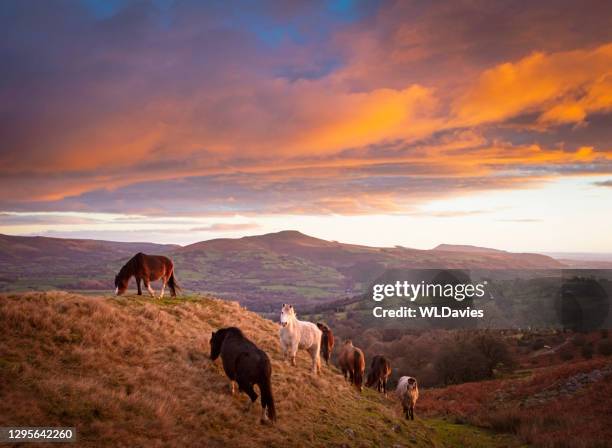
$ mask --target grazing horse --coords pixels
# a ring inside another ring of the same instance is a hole
[[[381,355],[377,355],[373,357],[369,373],[367,378],[366,385],[368,387],[372,387],[376,388],[378,392],[382,392],[387,396],[387,382],[392,371],[390,361],[385,357]]]
[[[365,357],[361,349],[354,347],[351,340],[346,340],[340,352],[339,359],[339,365],[344,376],[347,380],[347,374],[350,382],[360,391],[363,389],[363,380],[365,372]]]
[[[327,365],[329,365],[329,361],[334,345],[334,336],[332,330],[328,326],[320,322],[315,325],[320,329],[322,333],[321,348],[321,354]]]
[[[211,349],[210,356],[213,361],[221,356],[223,367],[226,374],[231,381],[232,394],[235,394],[235,382],[239,385],[239,390],[247,394],[251,400],[249,407],[255,402],[258,396],[253,387],[256,383],[260,389],[262,410],[261,423],[265,423],[267,417],[272,421],[277,420],[271,386],[271,374],[272,370],[271,363],[267,354],[256,346],[253,342],[246,338],[240,329],[235,327],[227,327],[211,333],[210,345]]]
[[[175,279],[173,262],[167,257],[154,255],[147,255],[143,253],[138,253],[126,263],[115,277],[116,295],[121,295],[126,291],[130,278],[134,275],[137,285],[138,295],[142,295],[141,280],[153,298],[155,296],[150,284],[151,281],[155,281],[161,278],[163,283],[161,289],[160,298],[163,298],[164,292],[166,285],[170,288],[172,297],[176,297],[176,291],[180,289]]]
[[[315,374],[321,370],[320,361],[321,339],[322,333],[314,323],[298,320],[293,306],[288,304],[283,304],[280,317],[280,323],[281,327],[279,332],[281,348],[285,360],[289,354],[291,361],[291,365],[296,365],[295,359],[298,349],[303,349],[309,352],[312,359],[312,370]]]
[[[414,420],[414,409],[419,396],[417,381],[415,378],[408,376],[404,376],[399,379],[398,385],[396,389],[396,393],[402,404],[406,419]]]

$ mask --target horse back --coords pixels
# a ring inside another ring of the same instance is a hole
[[[134,257],[135,265],[135,270],[138,275],[144,278],[147,278],[154,281],[164,275],[170,275],[173,270],[173,263],[171,259],[165,256],[159,255],[148,255],[143,253],[139,253]]]
[[[268,369],[271,373],[271,363],[266,353],[244,336],[236,334],[226,336],[222,345],[220,354],[225,372],[230,379],[235,380],[238,372],[245,373],[254,380],[261,376],[263,366],[264,372]]]
[[[299,335],[300,338],[299,343],[300,348],[309,348],[316,345],[320,346],[322,337],[322,331],[314,323],[305,321],[298,321]]]
[[[341,351],[339,355],[338,360],[340,367],[347,370],[352,370],[353,365],[354,351],[352,346],[348,347],[344,346]]]

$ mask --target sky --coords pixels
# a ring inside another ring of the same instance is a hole
[[[519,251],[612,252],[612,3],[603,1],[284,1],[62,1],[7,0],[0,3],[0,233],[186,244],[211,238],[243,236],[292,229],[326,239],[379,246],[433,247],[440,243],[469,244]]]

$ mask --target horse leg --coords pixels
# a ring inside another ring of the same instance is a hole
[[[288,352],[288,348],[282,338],[280,340],[281,350],[283,357],[283,361],[286,361],[287,359]]]
[[[162,299],[164,295],[164,291],[166,286],[166,280],[164,279],[162,279],[162,285],[160,295],[160,297],[158,298]]]
[[[298,349],[298,344],[294,344],[291,348],[291,364],[294,366],[296,366],[296,357]]]
[[[252,384],[247,380],[242,377],[237,378],[240,390],[244,392],[249,396],[250,400],[248,404],[247,411],[251,410],[252,404],[257,400],[258,396],[254,389]]]
[[[308,350],[312,360],[312,372],[313,374],[317,374],[318,357],[318,353],[317,352],[316,347],[310,347]]]
[[[141,283],[141,279],[140,277],[136,277],[137,289],[138,292],[137,293],[138,295],[142,295]]]
[[[145,286],[150,294],[152,298],[155,298],[154,291],[151,286],[149,281],[148,280],[144,280]]]

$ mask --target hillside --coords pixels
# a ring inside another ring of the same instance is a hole
[[[124,262],[136,252],[169,254],[175,262],[178,280],[186,290],[203,291],[224,298],[235,299],[255,310],[265,312],[276,310],[278,303],[289,300],[300,305],[315,305],[363,293],[368,284],[389,269],[457,268],[466,269],[556,269],[564,266],[552,258],[537,254],[518,254],[492,250],[483,251],[463,250],[418,250],[399,247],[382,248],[332,242],[308,236],[296,231],[284,231],[276,233],[232,239],[212,239],[183,247],[145,243],[117,243],[87,240],[64,240],[55,238],[2,236],[0,240],[0,291],[62,289],[77,291],[112,289],[114,275]]]
[[[578,356],[576,361],[565,361],[560,364],[521,371],[514,377],[475,383],[468,383],[430,390],[420,403],[423,414],[429,416],[443,416],[457,422],[472,424],[518,435],[524,441],[535,446],[558,448],[571,446],[580,448],[609,446],[612,435],[609,419],[611,408],[609,398],[612,393],[612,361],[608,358],[581,360]]]
[[[439,420],[404,421],[397,404],[372,391],[359,394],[347,385],[335,369],[323,368],[322,376],[314,377],[309,373],[307,356],[300,352],[297,369],[281,361],[276,324],[242,308],[236,303],[201,297],[180,300],[150,302],[133,297],[123,298],[86,297],[59,292],[0,295],[0,426],[16,425],[77,426],[79,446],[387,446],[436,447],[464,445],[479,446],[517,446],[513,438],[495,435],[466,425],[451,425]],[[211,330],[235,324],[270,355],[273,366],[273,387],[279,421],[275,426],[259,425],[259,407],[245,412],[246,397],[232,398],[220,364],[209,361],[209,339]]]

